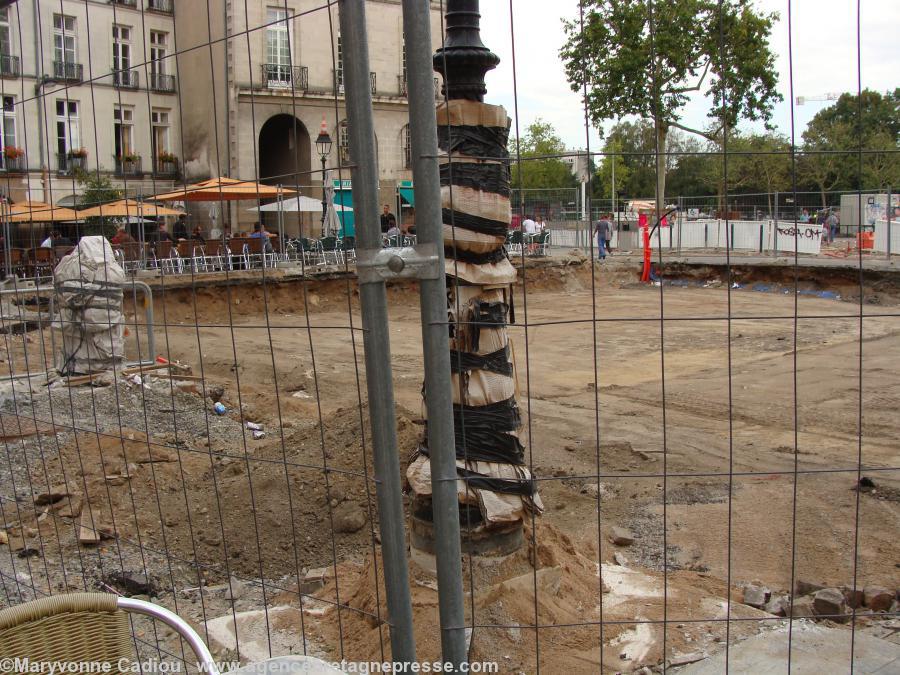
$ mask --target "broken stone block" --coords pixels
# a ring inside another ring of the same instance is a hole
[[[634,535],[627,529],[622,527],[614,526],[610,532],[610,541],[614,544],[621,546],[628,546],[634,543]]]
[[[863,590],[859,589],[855,590],[849,587],[842,587],[842,591],[848,606],[851,608],[859,608],[863,607],[865,603]]]
[[[128,596],[143,595],[154,595],[154,586],[145,574],[125,571],[117,571],[109,574],[105,580],[107,584],[119,589]]]
[[[789,614],[790,604],[790,598],[786,595],[772,595],[764,607],[764,611],[777,616],[786,616]]]
[[[357,504],[351,502],[347,502],[337,507],[333,512],[333,522],[335,532],[342,533],[351,533],[359,531],[365,524],[367,520],[366,512]]]
[[[825,588],[825,586],[802,580],[797,580],[795,588],[795,596],[802,596],[814,594],[816,592]]]
[[[865,605],[870,609],[874,611],[889,611],[894,600],[894,593],[882,587],[873,586],[865,588],[864,593],[864,597]]]
[[[794,602],[790,609],[790,616],[794,618],[815,618],[816,614],[814,609],[812,596],[804,596],[799,598],[795,598]]]
[[[754,584],[748,584],[744,587],[743,594],[743,603],[756,608],[763,608],[765,605],[770,593],[767,588]]]
[[[847,608],[843,594],[838,588],[827,588],[816,592],[813,598],[813,608],[817,616],[828,618],[833,621],[840,623],[847,621],[849,617],[841,615],[847,614]]]
[[[627,566],[629,560],[623,554],[617,551],[614,554],[613,558],[616,564],[622,566]]]
[[[57,503],[70,494],[65,484],[53,485],[47,492],[38,494],[35,498],[34,503],[37,506],[42,506]]]

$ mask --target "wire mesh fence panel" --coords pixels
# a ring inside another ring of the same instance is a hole
[[[385,662],[470,663],[474,672],[888,672],[900,659],[895,633],[898,608],[897,316],[900,288],[890,257],[900,248],[897,93],[873,57],[896,66],[878,31],[897,11],[849,2],[815,10],[845,28],[839,56],[816,62],[798,52],[798,23],[816,18],[796,3],[586,1],[542,8],[526,3],[247,0],[147,1],[23,0],[0,3],[0,235],[0,671],[35,672],[27,663],[103,661],[130,672],[208,672],[235,669],[283,656],[311,672],[379,672]],[[811,98],[800,91],[829,71],[845,94]]]

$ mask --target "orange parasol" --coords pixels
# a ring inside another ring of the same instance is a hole
[[[294,190],[266,185],[253,181],[245,181],[224,177],[220,177],[185,186],[180,189],[147,198],[156,201],[205,201],[262,199],[275,198],[281,195],[295,194]]]
[[[79,219],[80,215],[71,209],[37,201],[26,201],[10,205],[3,215],[8,222],[13,223],[40,222],[74,221]]]
[[[143,203],[130,199],[121,199],[78,211],[78,217],[82,218],[93,217],[116,217],[141,216],[145,217],[176,216],[182,215],[183,212],[152,204]]]

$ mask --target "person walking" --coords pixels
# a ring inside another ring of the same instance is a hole
[[[834,211],[830,211],[824,223],[827,232],[829,244],[833,242],[838,230],[838,219]]]
[[[611,223],[604,215],[595,225],[595,232],[597,240],[598,258],[604,261],[607,254],[607,241],[609,241],[611,237]]]

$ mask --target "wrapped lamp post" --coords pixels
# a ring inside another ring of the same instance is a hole
[[[506,327],[510,319],[517,272],[508,259],[504,246],[511,218],[509,160],[507,148],[510,120],[503,107],[484,103],[486,72],[499,64],[499,58],[480,42],[478,0],[450,0],[447,4],[445,46],[433,55],[434,69],[443,75],[446,101],[437,108],[442,233],[448,289],[453,411],[459,517],[463,551],[484,555],[503,555],[518,549],[523,544],[523,520],[531,513],[543,510],[533,479],[525,464],[525,448],[519,435],[524,423],[517,401],[518,391],[514,355]],[[412,493],[411,512],[412,546],[434,554],[436,537],[432,515],[432,460],[426,439],[406,471]]]

